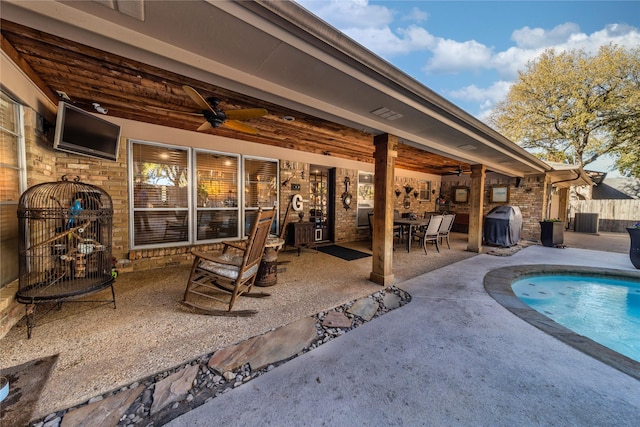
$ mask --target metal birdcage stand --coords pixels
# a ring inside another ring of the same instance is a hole
[[[84,299],[78,302],[110,302],[115,307],[114,276],[114,262],[112,256],[112,231],[113,209],[111,197],[101,188],[79,182],[78,176],[71,182],[64,175],[61,181],[35,185],[24,192],[19,201],[18,220],[20,241],[19,248],[19,287],[16,297],[17,301],[26,305],[27,334],[30,339],[34,321],[37,303],[55,302],[59,309],[62,303],[111,287],[111,299],[92,301]]]

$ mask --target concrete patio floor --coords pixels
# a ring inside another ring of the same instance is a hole
[[[453,426],[573,425],[578,426],[636,426],[640,417],[640,382],[633,378],[563,343],[517,317],[492,299],[483,288],[483,278],[490,270],[510,265],[535,264],[544,265],[567,264],[635,271],[626,254],[570,248],[565,249],[530,246],[509,257],[480,255],[405,281],[399,286],[413,296],[411,303],[374,320],[239,387],[175,419],[168,424],[173,427],[219,425],[249,426],[260,425],[296,426],[352,425]]]
[[[404,403],[385,406],[387,400],[401,402],[422,389],[411,374],[440,377],[439,381],[430,385],[429,395],[440,395],[437,387],[448,386],[454,400],[454,383],[464,388],[469,377],[477,394],[506,387],[504,375],[491,378],[503,357],[510,364],[520,357],[549,362],[547,351],[558,352],[560,360],[568,360],[573,365],[573,358],[605,372],[611,369],[578,352],[566,349],[533,327],[535,340],[542,334],[540,346],[529,352],[531,327],[494,302],[482,288],[483,271],[518,262],[602,265],[611,268],[611,264],[633,269],[628,259],[628,235],[592,236],[565,232],[566,249],[530,247],[512,256],[499,257],[465,252],[467,235],[454,234],[451,250],[430,251],[427,256],[416,247],[409,255],[398,245],[394,256],[395,283],[413,295],[413,302],[265,374],[275,382],[266,388],[284,391],[277,395],[301,397],[297,404],[273,401],[271,409],[258,405],[253,418],[243,418],[244,409],[229,412],[231,425],[321,425],[330,422],[342,424],[363,411],[338,412],[330,416],[311,407],[324,408],[339,396],[356,394],[360,403],[346,399],[355,408],[373,404],[369,411],[374,414],[385,408],[388,421],[382,424],[433,425],[433,424],[465,425],[468,418],[455,414],[459,406],[442,399],[440,411],[427,410],[433,417],[411,416],[411,408],[404,409]],[[287,261],[275,287],[262,289],[273,294],[266,300],[243,300],[240,308],[258,308],[259,314],[255,318],[222,318],[199,315],[180,309],[177,303],[184,288],[188,268],[166,269],[121,275],[116,286],[117,310],[106,304],[101,307],[65,304],[62,310],[49,313],[38,321],[31,340],[27,340],[24,323],[16,326],[0,341],[0,369],[53,355],[59,356],[49,379],[36,403],[32,419],[73,406],[190,360],[305,317],[375,293],[382,288],[366,280],[371,267],[371,258],[347,262],[312,250],[280,253],[279,261]],[[288,377],[301,378],[286,370],[290,365],[311,357],[311,364],[303,369],[329,374],[327,388],[314,397],[326,403],[314,403],[312,392],[306,402],[305,391],[290,392],[303,384],[309,385],[309,377],[300,384],[286,384]],[[218,399],[176,420],[177,425],[210,425],[199,411],[215,411],[217,420],[225,420],[225,403]],[[619,391],[610,396],[606,381],[601,392],[618,402],[612,406],[613,411],[623,426],[628,414],[639,415],[637,398],[618,400]],[[640,396],[639,382],[616,371],[609,378],[617,378],[629,395]],[[251,392],[261,377],[226,394]],[[561,396],[569,375],[558,383],[545,384]],[[516,410],[513,416],[492,418],[499,421],[529,420]],[[492,403],[474,396],[470,411],[481,403],[502,407],[500,401]],[[577,246],[606,247],[611,253],[577,250]],[[350,378],[362,384],[353,391],[354,383],[335,382],[334,376]],[[356,425],[381,425],[373,417],[355,421]],[[550,396],[535,395],[534,407]],[[618,403],[626,402],[627,410],[613,410]],[[331,355],[328,363],[320,362],[314,358]],[[366,242],[350,246],[366,251]],[[486,408],[477,414],[492,419]],[[552,419],[541,413],[543,425]],[[250,398],[269,402],[263,395]],[[379,323],[389,316],[390,325]],[[348,354],[338,358],[334,351]],[[385,382],[388,390],[378,390]],[[382,406],[373,401],[382,398]],[[276,408],[282,408],[282,418]]]

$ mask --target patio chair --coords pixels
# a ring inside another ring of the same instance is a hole
[[[438,234],[440,241],[441,245],[444,239],[446,239],[447,245],[450,250],[449,234],[451,230],[455,218],[455,214],[446,214],[443,218]]]
[[[404,229],[405,228],[401,225],[394,225],[393,230],[393,234],[398,237],[399,244],[400,242],[401,244],[404,240],[404,236],[408,234],[408,231]],[[394,220],[399,219],[401,219],[401,215],[399,211],[400,210],[394,210]]]
[[[427,255],[427,246],[426,248],[428,242],[435,242],[437,252],[439,252],[439,247],[438,242],[439,232],[440,226],[443,220],[443,215],[435,215],[430,218],[428,225],[422,230],[415,233],[414,232],[414,236],[419,239],[422,246]]]
[[[256,314],[256,310],[243,310],[231,311],[238,296],[257,297],[268,297],[267,293],[251,292],[257,275],[275,212],[274,210],[262,211],[260,208],[247,239],[234,241],[223,242],[224,247],[221,254],[217,255],[194,251],[192,252],[195,257],[192,267],[183,299],[182,304],[210,315],[229,316],[250,316]],[[208,299],[224,303],[229,307],[225,310],[215,309],[201,304]]]

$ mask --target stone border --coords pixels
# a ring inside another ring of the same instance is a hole
[[[78,422],[83,419],[95,421],[97,416],[112,419],[116,416],[118,426],[146,426],[163,425],[183,414],[251,380],[368,322],[410,302],[411,295],[396,286],[390,286],[369,296],[354,300],[330,310],[314,315],[317,337],[311,344],[298,353],[286,359],[273,363],[262,369],[252,370],[248,363],[239,368],[221,375],[209,367],[209,361],[220,349],[169,370],[157,373],[114,391],[97,396],[82,404],[50,414],[41,419],[29,424],[33,427],[49,427],[60,426],[65,416]],[[160,388],[158,384],[174,382],[181,387],[169,387],[173,389],[182,388],[183,392],[169,397],[167,406],[151,415],[151,407],[154,401],[154,392]],[[351,321],[348,327],[326,326],[325,318],[337,313]],[[370,305],[363,310],[356,307],[364,300],[373,300],[373,305],[377,304],[376,312],[366,312]],[[123,396],[129,398],[133,392],[137,397],[130,397],[133,403],[123,405]]]
[[[559,324],[530,307],[520,300],[514,293],[511,286],[513,282],[527,277],[558,274],[574,276],[583,276],[607,278],[617,278],[640,283],[640,274],[632,271],[564,265],[521,265],[495,269],[486,274],[484,278],[484,288],[497,302],[517,316],[539,329],[561,341],[606,364],[640,381],[640,363],[630,358],[612,350]]]

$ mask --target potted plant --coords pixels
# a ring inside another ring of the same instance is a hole
[[[549,247],[555,247],[563,244],[564,237],[563,233],[564,229],[563,227],[563,223],[560,219],[554,218],[546,218],[540,222],[541,230],[541,235],[540,239],[543,245]]]
[[[640,222],[636,222],[633,227],[628,227],[627,230],[630,236],[631,241],[630,245],[630,249],[629,253],[631,261],[635,268],[640,269]]]

